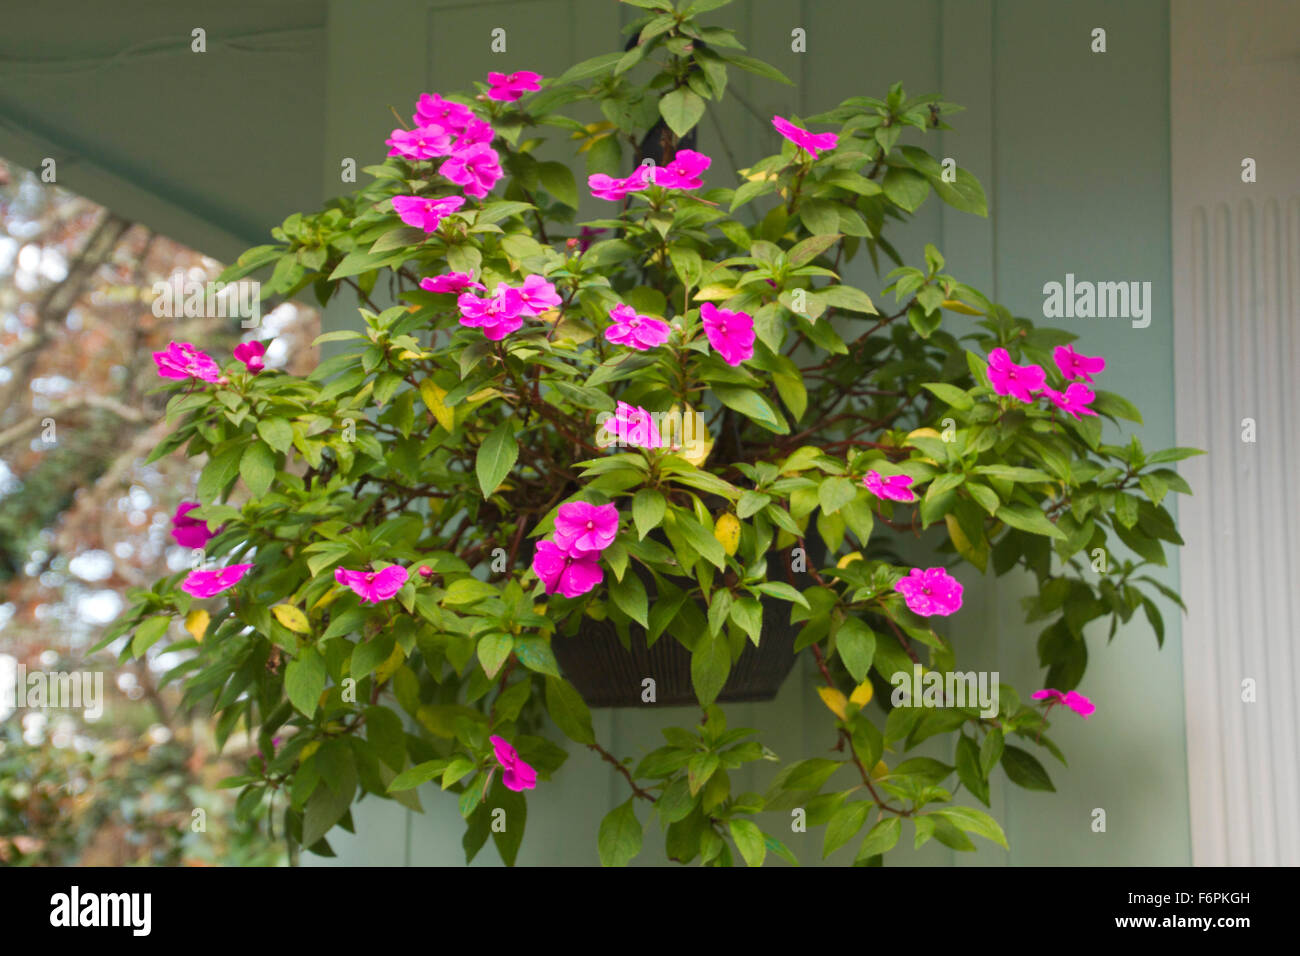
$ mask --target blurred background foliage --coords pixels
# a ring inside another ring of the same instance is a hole
[[[258,757],[255,744],[236,734],[218,755],[208,714],[179,712],[174,689],[156,690],[155,678],[180,662],[176,654],[159,653],[144,662],[118,664],[115,645],[89,659],[83,655],[125,604],[125,591],[190,565],[190,553],[170,538],[170,518],[180,502],[192,497],[200,465],[176,453],[146,466],[143,462],[164,432],[152,353],[173,340],[191,342],[224,360],[241,338],[267,341],[267,365],[304,373],[317,362],[310,344],[320,329],[316,311],[290,303],[264,302],[261,327],[245,331],[234,317],[159,318],[153,312],[154,285],[179,273],[200,283],[215,279],[224,265],[0,159],[0,865],[270,865],[283,863],[282,849],[233,819],[234,793],[218,785]],[[33,671],[103,671],[105,707],[98,720],[72,710],[12,708],[10,691],[20,664]]]

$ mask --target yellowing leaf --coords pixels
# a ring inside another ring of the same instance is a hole
[[[986,567],[988,555],[986,548],[977,550],[970,541],[961,526],[955,515],[949,514],[944,517],[949,536],[958,554],[982,570]]]
[[[731,298],[738,292],[734,286],[718,283],[710,283],[701,287],[692,298],[697,301],[723,301]]]
[[[905,444],[916,438],[922,437],[933,438],[942,440],[942,435],[933,428],[923,427],[914,430],[906,435]],[[937,466],[937,462],[930,458],[919,458],[921,462]]]
[[[448,392],[429,379],[424,379],[419,386],[420,394],[426,406],[440,425],[449,432],[454,431],[454,411],[444,404],[444,400]]]
[[[948,310],[964,314],[976,316],[985,314],[959,301],[950,299],[946,299],[941,302],[941,307]]]
[[[870,775],[877,780],[889,774],[889,768],[882,758],[875,766]]]
[[[381,684],[388,680],[405,661],[406,653],[399,644],[394,646],[393,651],[387,659],[377,667],[374,673],[376,681]]]
[[[423,352],[417,352],[407,349],[398,354],[399,359],[406,360],[419,360],[427,357],[427,354]]]
[[[727,555],[735,555],[739,545],[741,529],[741,525],[736,516],[728,512],[719,516],[715,523],[714,536],[723,547]]]
[[[492,398],[502,396],[504,393],[497,389],[489,386],[474,393],[469,396],[466,401],[470,403],[485,401]]]
[[[207,628],[210,622],[210,616],[207,610],[200,609],[190,611],[185,620],[185,628],[197,642],[202,642]]]
[[[299,760],[300,764],[304,762],[318,750],[321,745],[321,741],[317,740],[312,740],[304,745],[299,754]]]
[[[865,559],[860,551],[855,551],[841,557],[837,563],[837,568],[843,569],[855,561],[860,561]]]
[[[296,633],[303,634],[310,634],[310,624],[304,612],[295,606],[287,604],[282,604],[271,607],[272,613],[283,626]]]
[[[335,601],[342,592],[342,589],[336,587],[328,590],[313,606],[313,610],[319,609],[327,607]]]
[[[691,464],[700,467],[706,461],[714,446],[702,414],[696,413],[690,406],[686,406],[684,414],[678,416],[679,406],[673,405],[668,414],[662,417],[660,427],[661,436],[666,445]]]
[[[858,686],[849,697],[850,701],[858,705],[859,708],[865,707],[871,700],[874,692],[870,678]]]
[[[828,687],[818,687],[817,690],[827,708],[843,721],[845,719],[847,699],[843,693],[836,689]]]

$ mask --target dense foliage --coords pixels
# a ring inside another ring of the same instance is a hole
[[[615,763],[632,788],[594,835],[605,863],[627,863],[642,846],[641,800],[661,823],[671,859],[719,864],[792,855],[778,836],[792,807],[825,828],[826,853],[861,835],[857,861],[876,864],[911,821],[915,839],[971,850],[970,833],[1006,844],[992,816],[953,802],[954,779],[986,806],[996,765],[1018,786],[1052,789],[1035,748],[1056,754],[1043,708],[1002,684],[996,716],[972,706],[895,706],[893,676],[957,670],[957,647],[931,626],[935,616],[960,615],[961,588],[945,569],[963,562],[1001,574],[1025,567],[1039,582],[1025,618],[1047,622],[1039,643],[1046,702],[1091,712],[1076,688],[1088,662],[1082,630],[1093,620],[1127,621],[1139,607],[1163,633],[1145,564],[1163,564],[1163,543],[1181,543],[1162,498],[1189,489],[1167,464],[1189,452],[1103,442],[1102,419],[1140,419],[1121,396],[1082,384],[1100,365],[1066,347],[1074,335],[1033,326],[949,274],[938,249],[907,265],[885,236],[933,194],[963,212],[986,214],[983,191],[968,171],[946,168],[920,145],[957,108],[936,96],[852,97],[819,116],[774,122],[782,149],[751,164],[737,184],[687,144],[709,101],[724,101],[732,67],[784,81],[774,68],[744,55],[732,32],[696,21],[716,0],[636,0],[635,44],[540,84],[535,74],[492,75],[476,97],[424,97],[367,186],[313,215],[293,215],[225,276],[265,275],[264,295],[358,296],[357,327],[323,335],[338,351],[304,379],[175,350],[158,361],[176,391],[166,413],[176,428],[156,451],[206,455],[195,507],[177,522],[197,532],[211,566],[142,591],[107,639],[131,634],[125,654],[143,654],[183,617],[193,638],[169,646],[194,652],[168,677],[218,713],[223,734],[245,723],[264,750],[235,781],[249,816],[276,810],[292,843],[321,853],[361,792],[417,806],[414,787],[432,779],[459,796],[469,858],[492,836],[504,861],[514,862],[524,830],[526,792],[560,771],[566,751],[544,735],[550,726]],[[612,621],[623,639],[675,640],[689,650],[702,723],[664,727],[665,745],[632,765],[600,747],[586,703],[557,667],[552,642],[572,640],[585,616]],[[787,764],[764,794],[732,792],[729,770],[775,756],[749,730],[729,728],[716,699],[746,642],[758,643],[774,606],[800,626],[795,652],[814,654],[840,751]],[[571,163],[546,158],[544,129],[576,142],[603,217],[576,222],[580,190]],[[885,306],[842,278],[856,258],[883,272]],[[905,753],[942,734],[952,763]],[[900,537],[932,556],[915,570],[897,556]],[[493,833],[493,810],[519,823]],[[594,103],[604,121],[570,119]]]

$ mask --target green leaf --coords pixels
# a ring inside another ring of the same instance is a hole
[[[1115,418],[1122,418],[1140,424],[1144,423],[1140,412],[1133,403],[1119,395],[1107,391],[1097,390],[1091,406],[1098,413]]]
[[[823,858],[827,857],[833,852],[843,846],[856,835],[864,824],[874,803],[863,800],[847,804],[836,811],[827,824],[824,839]]]
[[[981,770],[979,751],[974,739],[963,734],[958,737],[955,758],[956,768],[961,781],[974,796],[987,806],[989,805],[990,791],[989,785]]]
[[[832,232],[828,234],[809,236],[798,243],[787,252],[787,261],[792,268],[797,268],[810,262],[831,247],[841,238],[841,234]]]
[[[633,521],[637,531],[639,539],[644,540],[647,534],[661,523],[666,511],[666,501],[662,494],[656,490],[647,488],[637,492],[633,499],[632,508]]]
[[[260,419],[255,426],[259,435],[271,448],[278,452],[287,453],[292,443],[293,437],[293,431],[289,422],[281,418]]]
[[[472,604],[482,600],[500,597],[500,591],[492,585],[474,578],[467,578],[457,579],[449,585],[442,599],[442,604],[455,606]]]
[[[728,641],[725,636],[706,633],[699,638],[692,653],[691,669],[692,683],[697,697],[701,705],[706,707],[713,704],[726,683],[731,667],[731,655]]]
[[[751,821],[743,819],[733,819],[728,821],[729,830],[738,850],[748,866],[757,867],[763,864],[766,854],[766,843],[763,833],[756,824]]]
[[[598,850],[602,866],[617,867],[625,866],[640,853],[643,835],[642,827],[635,814],[634,799],[630,797],[627,801],[610,811],[601,822],[598,837]]]
[[[674,511],[672,515],[674,527],[697,553],[720,570],[726,568],[726,554],[722,545],[714,536],[711,529],[707,529],[693,517],[680,512]]]
[[[928,195],[930,190],[930,184],[926,177],[912,170],[897,167],[889,169],[881,183],[886,196],[891,202],[910,213],[915,212]]]
[[[514,651],[516,658],[532,671],[559,678],[561,675],[549,641],[545,636],[535,634],[531,635],[523,634],[514,637]],[[525,690],[522,698],[526,700],[528,695]],[[527,687],[526,680],[523,685]]]
[[[255,498],[266,494],[269,490],[275,475],[275,453],[264,442],[256,441],[249,444],[242,455],[239,468],[241,477]]]
[[[1002,765],[1009,779],[1022,788],[1034,790],[1056,791],[1044,767],[1033,755],[1017,747],[1006,745],[1002,757]]]
[[[625,573],[622,579],[615,579],[609,583],[609,593],[614,605],[643,627],[648,627],[648,599],[645,586],[636,573]]]
[[[1028,468],[1003,465],[983,465],[973,469],[977,473],[1013,482],[1028,483],[1048,482],[1052,480],[1050,475],[1040,470]]]
[[[202,502],[208,503],[213,501],[224,492],[238,473],[243,449],[238,443],[219,451],[211,454],[201,473],[197,488],[197,494]]]
[[[873,631],[859,619],[850,617],[845,620],[835,635],[836,650],[853,679],[859,684],[866,679],[875,653],[876,637]]]
[[[489,497],[501,483],[517,461],[519,453],[519,448],[515,437],[513,424],[506,420],[496,427],[487,437],[479,448],[476,459],[476,473],[484,498]]]
[[[700,752],[693,755],[688,761],[687,768],[689,788],[692,795],[697,794],[712,777],[719,767],[721,762],[718,754],[711,752]]]
[[[686,87],[680,87],[664,95],[659,101],[659,111],[669,127],[678,138],[684,137],[697,123],[705,112],[705,101],[698,95]]]
[[[782,582],[765,582],[754,587],[756,591],[798,604],[806,609],[811,609],[810,604],[803,594],[789,584]]]
[[[846,477],[838,476],[832,476],[824,479],[819,486],[818,498],[821,509],[826,514],[833,514],[842,507],[855,499],[857,495],[857,488],[852,480]]]
[[[950,406],[960,411],[967,411],[973,408],[974,402],[964,389],[945,383],[926,383],[924,387]]]
[[[856,287],[841,284],[830,286],[817,292],[818,297],[826,304],[833,307],[868,314],[879,314],[869,295]]]
[[[513,649],[513,639],[511,635],[502,633],[493,633],[480,638],[477,645],[477,655],[486,676],[490,678],[495,677]]]
[[[589,709],[579,693],[571,684],[561,678],[546,676],[546,702],[547,710],[557,727],[571,739],[580,744],[588,745],[596,743]]]
[[[578,209],[578,192],[573,173],[566,164],[556,161],[549,161],[538,164],[537,171],[541,186],[557,200],[573,209]]]
[[[901,819],[896,816],[890,816],[877,822],[868,833],[859,849],[856,860],[863,861],[872,856],[882,854],[893,848],[898,842],[901,832]]]
[[[734,53],[729,50],[717,50],[718,54],[727,61],[749,72],[789,85],[793,85],[792,81],[779,70],[763,61],[746,55]]]
[[[788,434],[789,426],[767,398],[759,392],[747,387],[722,385],[715,384],[713,390],[722,403],[744,415],[756,423],[778,434]]]
[[[165,635],[169,627],[171,619],[169,616],[155,616],[145,619],[137,628],[131,645],[133,655],[138,657]]]
[[[1017,504],[1005,504],[998,508],[996,517],[1011,527],[1024,531],[1065,540],[1066,536],[1055,524],[1050,521],[1042,511],[1035,507]]]
[[[992,728],[980,745],[980,765],[982,774],[987,778],[1000,759],[1004,749],[1004,739],[1003,732],[997,728]]]
[[[987,218],[987,200],[982,187],[977,178],[964,168],[958,167],[955,174],[955,182],[947,182],[941,176],[929,180],[940,198],[958,211],[970,213]]]
[[[1147,459],[1147,464],[1156,464],[1181,460],[1206,453],[1202,450],[1188,447],[1175,447],[1154,452]]]
[[[978,809],[955,805],[941,808],[935,811],[964,831],[974,833],[1001,845],[1004,849],[1010,849],[1004,833],[997,821],[986,813]]]
[[[299,656],[288,664],[285,671],[284,683],[286,694],[295,708],[309,717],[313,716],[318,706],[320,696],[325,687],[327,674],[324,660],[313,647],[305,647],[299,652]]]
[[[430,781],[444,771],[448,763],[444,758],[420,763],[398,774],[389,784],[387,788],[389,792],[394,792],[412,789]]]
[[[494,843],[505,866],[514,866],[524,835],[527,816],[527,802],[523,793],[508,790],[498,775],[492,785],[485,811],[490,810],[494,818],[491,834]],[[498,820],[502,826],[497,826]]]

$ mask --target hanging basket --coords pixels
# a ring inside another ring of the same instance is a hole
[[[612,622],[584,618],[575,636],[555,635],[551,647],[563,673],[591,707],[617,707],[648,706],[642,698],[644,679],[651,678],[655,681],[655,706],[698,706],[691,678],[691,652],[666,631],[648,648],[645,629],[635,623],[629,624],[630,647],[624,647]],[[772,700],[795,664],[794,645],[799,626],[790,624],[791,603],[766,596],[761,599],[764,617],[758,647],[748,640],[717,699],[720,703]],[[643,575],[652,604],[654,599],[653,581]]]

